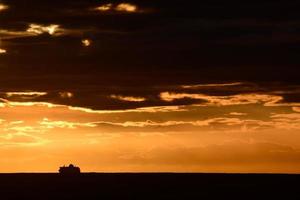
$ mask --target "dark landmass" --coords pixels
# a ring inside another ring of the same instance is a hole
[[[289,199],[300,199],[300,175],[270,174],[200,174],[190,173],[186,174],[182,173],[83,173],[78,175],[44,174],[0,174],[0,199],[24,199],[28,200],[39,199],[82,199],[86,200],[91,199],[116,199],[120,200],[129,199],[149,200],[166,199],[261,199],[270,199],[274,198]]]

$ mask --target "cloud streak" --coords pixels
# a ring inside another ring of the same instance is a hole
[[[181,87],[185,89],[197,89],[205,87],[220,87],[235,86],[243,85],[245,83],[241,82],[234,82],[232,83],[225,83],[209,84],[204,84],[188,85],[182,85]]]
[[[8,97],[17,96],[22,96],[37,97],[47,95],[47,92],[6,92],[6,96]]]
[[[42,121],[38,122],[42,127],[43,128],[49,129],[58,128],[64,128],[75,129],[79,127],[88,127],[93,128],[91,127],[96,127],[96,124],[94,123],[82,123],[76,122],[58,121],[52,121],[46,118],[45,117]]]
[[[262,94],[240,94],[236,95],[220,96],[216,96],[201,94],[181,93],[163,92],[161,93],[160,94],[160,98],[165,101],[170,102],[174,101],[175,100],[187,98],[194,99],[203,100],[207,103],[203,103],[203,105],[212,106],[225,106],[234,105],[253,104],[258,104],[262,103],[266,106],[273,106],[282,101],[284,97],[274,95]]]
[[[146,101],[146,98],[142,97],[125,96],[119,95],[111,95],[110,97],[114,99],[117,99],[121,101],[137,102],[141,102]]]
[[[29,24],[29,28],[25,31],[31,34],[38,35],[45,33],[56,36],[59,35],[63,34],[64,30],[60,28],[60,25],[55,24],[51,24],[47,26],[42,25],[38,24]]]
[[[35,106],[40,107],[40,106],[50,108],[66,108],[70,110],[88,113],[97,114],[121,113],[136,113],[134,112],[141,113],[143,112],[148,113],[171,112],[174,112],[187,111],[186,109],[181,106],[166,106],[146,107],[138,108],[134,109],[114,110],[94,110],[89,108],[81,107],[77,107],[66,105],[49,103],[47,102],[28,102],[10,101],[6,99],[0,98],[0,107],[4,108],[7,107],[31,107]]]
[[[130,12],[136,12],[138,8],[136,7],[138,6],[128,3],[120,3],[122,4],[118,4],[115,9],[115,10],[119,11]]]
[[[104,4],[93,9],[93,10],[97,11],[106,12],[110,11],[123,12],[132,13],[137,12],[139,11],[138,6],[135,5],[130,3],[123,3],[117,4],[107,3],[109,4]]]

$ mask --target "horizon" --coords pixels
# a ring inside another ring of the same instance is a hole
[[[105,172],[97,171],[99,172],[88,171],[84,171],[79,174],[201,174],[206,175],[204,174],[211,175],[227,175],[225,174],[232,175],[292,175],[290,176],[296,175],[300,175],[300,172],[292,173],[288,173],[260,172],[215,172],[170,172],[159,172],[155,171],[151,172],[143,171],[139,172],[133,171],[135,172],[131,172],[123,171],[125,172],[119,171],[121,172],[115,171],[109,172]],[[59,172],[50,172],[44,171],[46,172],[0,172],[0,176],[2,173],[3,175],[16,174],[59,174]]]
[[[295,8],[300,7],[300,2],[271,1],[261,2],[252,1],[238,2],[231,0],[224,2],[205,1],[183,3],[178,0],[125,0],[66,0],[62,1],[44,0],[0,0],[0,173],[45,172],[55,172],[63,163],[74,163],[85,172],[119,172],[219,173],[300,173],[300,66],[299,54],[300,14]]]

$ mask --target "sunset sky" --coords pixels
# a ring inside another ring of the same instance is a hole
[[[260,172],[300,173],[300,28],[299,1],[228,1],[130,0],[126,1],[76,0],[0,0],[0,172],[55,172],[61,165],[73,163],[81,167],[82,171],[89,172]]]

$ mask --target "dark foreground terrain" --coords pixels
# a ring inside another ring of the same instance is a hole
[[[58,174],[0,174],[0,200],[15,199],[21,199],[28,200],[37,199],[41,200],[50,199],[80,199],[84,200],[93,199],[115,199],[119,200],[130,199],[146,200],[169,199],[260,199],[270,199],[274,198],[289,199],[300,199],[300,175],[285,175],[279,174],[275,175],[261,174],[187,174],[145,173],[137,174],[125,173],[117,174],[88,173],[71,176],[66,176]]]

